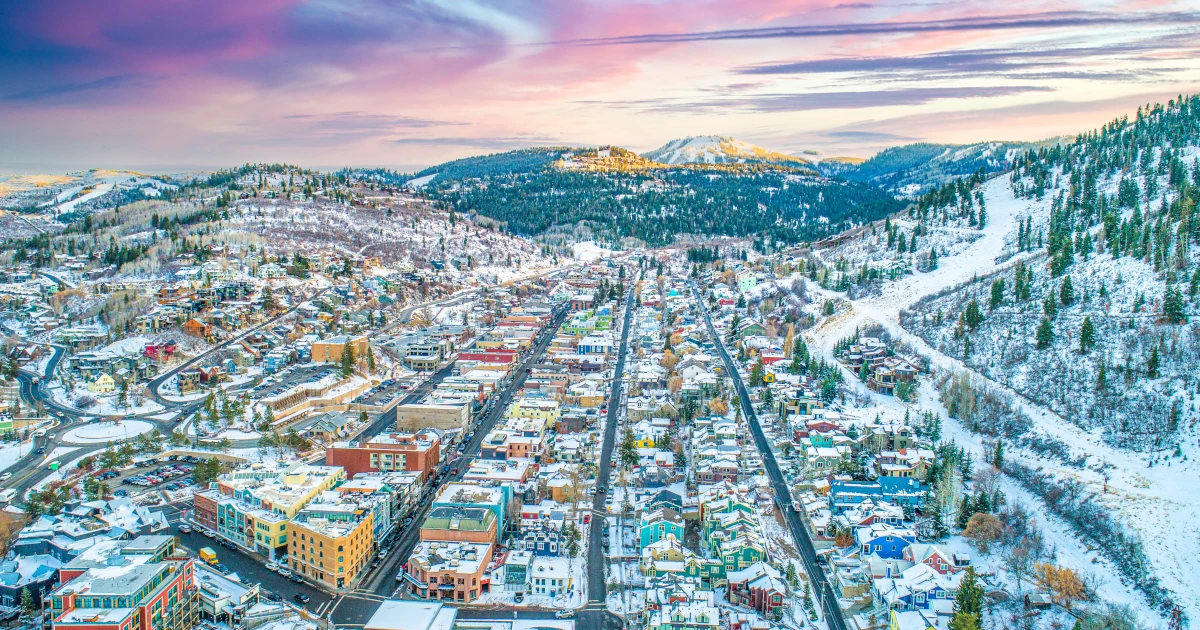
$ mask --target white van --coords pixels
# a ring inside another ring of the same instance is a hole
[[[34,432],[35,437],[45,437],[47,433],[47,429],[39,429]]]

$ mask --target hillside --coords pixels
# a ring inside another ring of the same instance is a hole
[[[889,148],[858,164],[848,164],[844,162],[823,161],[820,165],[822,172],[854,181],[870,183],[900,195],[913,197],[958,177],[969,175],[981,170],[987,174],[1008,169],[1013,159],[1025,151],[1042,143],[1010,142],[985,142],[965,145],[918,143]]]
[[[1044,146],[1011,157],[1013,172],[935,189],[896,221],[846,234],[833,249],[818,252],[820,290],[845,305],[805,335],[824,351],[861,328],[878,325],[929,365],[935,378],[915,408],[949,415],[947,434],[982,457],[1001,439],[1005,445],[1006,494],[1022,497],[1076,539],[1061,551],[1094,565],[1102,599],[1133,591],[1148,619],[1161,620],[1179,606],[1186,616],[1200,614],[1200,585],[1189,562],[1200,550],[1191,524],[1200,514],[1200,502],[1184,480],[1197,476],[1197,365],[1200,361],[1200,219],[1195,202],[1200,196],[1200,96],[1151,108],[1076,137],[1070,144]],[[857,278],[855,265],[904,262],[887,243],[889,233],[914,234],[920,225],[931,229],[921,236],[921,254],[947,229],[978,235],[953,245],[943,242],[937,267],[920,265],[919,253],[908,271],[860,293],[857,282],[842,282],[836,274]]]
[[[730,137],[709,135],[675,139],[654,150],[643,152],[643,157],[669,165],[692,164],[774,164],[804,167],[810,166],[810,161],[804,158],[771,151]]]
[[[509,230],[524,235],[537,235],[553,230],[588,230],[598,239],[612,242],[630,237],[651,245],[666,245],[685,235],[757,236],[766,242],[786,244],[821,238],[856,224],[882,217],[903,207],[898,201],[874,186],[819,177],[814,171],[767,164],[661,164],[620,148],[562,151],[521,171],[514,164],[525,157],[508,154],[471,159],[469,171],[459,162],[451,168],[433,167],[426,172],[439,174],[425,182],[425,193],[441,207],[481,215],[506,223]],[[451,171],[462,175],[458,179],[442,175]]]

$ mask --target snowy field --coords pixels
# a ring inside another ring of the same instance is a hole
[[[61,436],[61,441],[77,444],[87,444],[106,443],[112,441],[123,441],[153,430],[155,426],[149,422],[138,420],[126,420],[119,422],[98,422],[74,428]]]

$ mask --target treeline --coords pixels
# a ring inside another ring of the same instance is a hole
[[[739,170],[718,174],[711,169],[671,169],[624,173],[550,169],[535,173],[492,177],[476,182],[440,182],[428,194],[442,208],[477,213],[506,223],[511,231],[525,235],[539,234],[558,226],[586,223],[607,241],[630,237],[655,245],[667,245],[681,235],[758,236],[770,242],[796,243],[820,239],[866,221],[876,220],[900,208],[899,201],[871,186],[812,178],[798,179],[794,172],[784,169]]]

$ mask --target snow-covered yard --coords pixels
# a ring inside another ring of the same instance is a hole
[[[61,436],[61,441],[77,444],[85,444],[106,443],[112,441],[124,441],[154,430],[154,425],[148,422],[140,420],[125,420],[120,422],[101,421],[77,427],[68,431]]]

